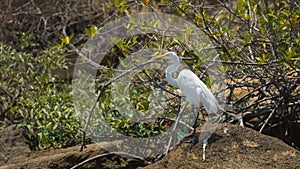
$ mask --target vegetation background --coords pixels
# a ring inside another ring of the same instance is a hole
[[[290,0],[281,1],[277,0],[248,0],[224,1],[177,1],[173,0],[149,1],[113,0],[109,1],[99,0],[78,1],[74,0],[49,0],[45,1],[25,0],[8,0],[1,3],[0,8],[0,75],[0,125],[1,129],[13,124],[24,129],[24,136],[32,150],[48,148],[52,147],[57,148],[66,147],[79,144],[81,140],[81,125],[75,117],[75,109],[72,101],[71,84],[73,66],[78,55],[78,49],[105,24],[116,19],[129,14],[144,12],[163,12],[181,17],[193,23],[207,35],[215,46],[224,66],[223,70],[226,74],[226,111],[234,115],[224,117],[224,121],[236,124],[242,124],[265,134],[277,137],[295,148],[300,149],[300,67],[300,5],[298,1]],[[193,51],[174,39],[163,39],[161,35],[146,34],[135,37],[130,37],[121,41],[111,49],[101,64],[113,69],[120,59],[143,47],[159,47],[161,40],[165,40],[163,48],[174,51],[184,57],[194,57],[188,64],[193,71],[200,72],[201,68],[201,62],[197,56],[193,55]],[[150,125],[143,124],[138,126],[128,119],[110,115],[109,106],[104,106],[108,122],[116,129],[135,136],[146,137],[156,133],[152,131],[163,131],[168,121],[162,124],[154,123]],[[139,90],[142,86],[141,82],[134,88],[137,92],[130,97],[141,111],[147,107],[147,90]],[[99,78],[99,86],[103,85],[103,79],[109,78],[111,71],[106,71]],[[177,112],[170,105],[168,117],[174,117]],[[109,90],[101,99],[100,103],[111,104],[105,101],[109,96]],[[162,82],[164,76],[157,76]],[[176,105],[176,99],[171,101]],[[205,82],[209,83],[206,76]],[[170,91],[175,90],[169,87]]]

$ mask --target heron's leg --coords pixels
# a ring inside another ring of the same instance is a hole
[[[199,111],[194,105],[193,107],[193,111],[196,111],[195,122],[194,120],[193,130],[193,134],[192,143],[190,147],[190,148],[198,142],[198,140],[196,136],[196,129],[198,126],[198,121]]]

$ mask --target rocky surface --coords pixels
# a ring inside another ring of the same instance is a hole
[[[20,130],[10,127],[4,130],[0,134],[1,151],[0,162],[0,169],[11,168],[33,169],[34,168],[70,168],[90,158],[104,154],[104,155],[89,161],[75,168],[134,168],[143,167],[146,169],[159,168],[250,168],[300,168],[300,152],[289,146],[284,143],[279,139],[264,135],[253,130],[239,126],[227,124],[220,124],[215,132],[209,140],[206,150],[206,161],[202,161],[202,145],[198,143],[190,149],[190,144],[185,140],[161,160],[147,166],[145,166],[145,162],[139,159],[134,159],[122,157],[117,155],[108,153],[103,149],[97,144],[89,144],[85,150],[80,152],[80,146],[73,147],[55,150],[47,150],[31,152],[20,135]],[[224,133],[224,129],[225,125],[228,127],[228,134]],[[105,147],[109,143],[100,143]],[[197,133],[201,132],[201,128],[199,128]]]

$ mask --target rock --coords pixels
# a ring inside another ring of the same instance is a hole
[[[10,147],[10,149],[5,149],[1,146],[2,150],[10,150],[7,152],[0,151],[4,154],[1,159],[7,158],[0,165],[0,169],[6,169],[17,168],[28,169],[41,168],[45,169],[56,168],[70,168],[90,158],[105,154],[100,157],[89,161],[77,168],[97,169],[100,168],[136,168],[145,166],[144,169],[150,169],[155,168],[159,169],[164,168],[300,168],[300,152],[279,140],[279,139],[264,135],[251,129],[229,124],[219,124],[216,130],[208,141],[206,148],[206,161],[202,161],[202,146],[201,142],[196,144],[190,150],[190,143],[187,142],[188,138],[184,140],[167,155],[160,160],[150,165],[146,166],[143,160],[134,159],[122,157],[118,155],[109,153],[97,144],[93,144],[87,145],[87,148],[80,152],[80,146],[76,146],[62,149],[37,151],[29,153],[30,151],[28,147],[25,143],[21,144],[15,140],[21,140],[19,133],[12,129],[8,129],[1,133],[1,145],[5,142],[6,147]],[[103,148],[111,143],[101,143]],[[197,130],[198,135],[202,131],[200,126]],[[227,133],[223,132],[226,125],[227,127]]]

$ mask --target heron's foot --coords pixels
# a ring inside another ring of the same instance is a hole
[[[194,135],[191,140],[190,147],[190,149],[196,144],[199,142],[198,137],[197,139],[196,135]]]

